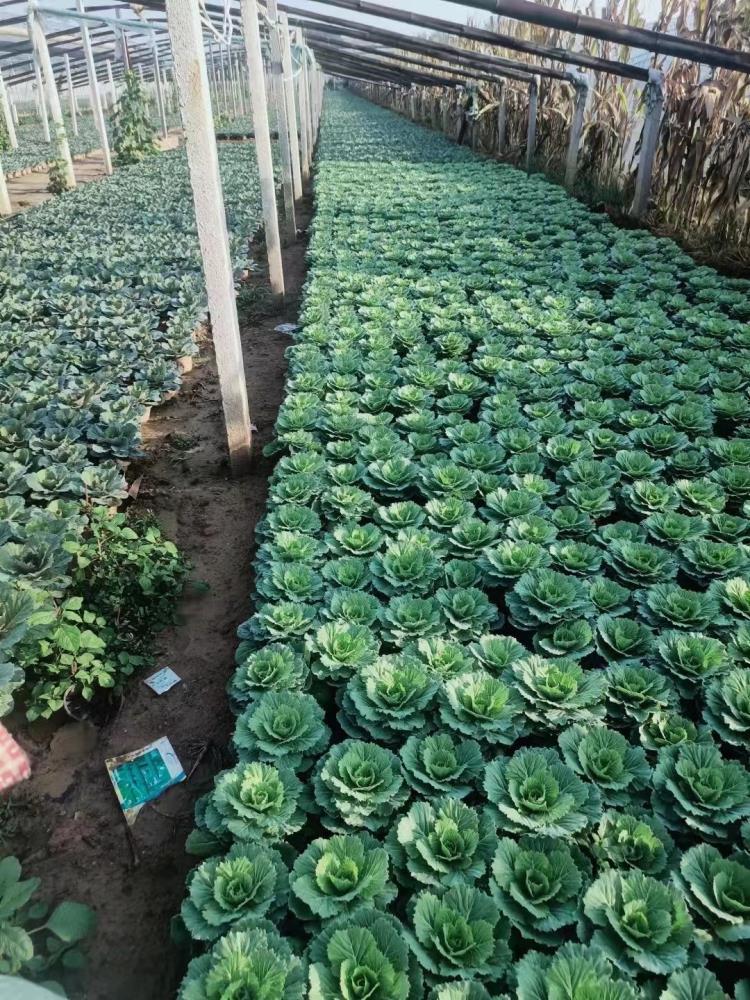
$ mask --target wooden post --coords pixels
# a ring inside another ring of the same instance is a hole
[[[112,68],[112,64],[110,60],[107,60],[107,72],[110,91],[110,104],[111,108],[115,108],[117,101],[117,92]]]
[[[271,60],[270,67],[273,93],[276,110],[276,120],[282,167],[282,179],[287,237],[290,241],[296,239],[296,224],[293,177],[290,140],[283,80],[282,54],[281,43],[277,21],[277,9],[276,0],[267,0],[268,15],[272,23],[268,26]]]
[[[636,180],[635,193],[630,215],[637,219],[641,219],[648,208],[652,179],[653,164],[661,122],[664,98],[664,77],[660,70],[649,70],[649,82],[645,86],[645,100],[646,108]]]
[[[0,105],[2,112],[11,149],[18,149],[18,143],[14,120],[11,106],[1,70],[0,71]]]
[[[69,103],[69,107],[73,134],[77,136],[79,132],[75,94],[72,77],[71,67],[69,55],[65,53],[65,65]]]
[[[576,72],[574,82],[574,106],[567,152],[564,185],[569,192],[573,191],[576,177],[578,156],[586,106],[589,92],[589,82],[586,76]]]
[[[255,141],[255,149],[259,173],[270,284],[274,293],[284,295],[285,289],[277,208],[271,144],[257,4],[255,0],[241,0],[241,14],[250,88],[250,101]]]
[[[279,17],[282,52],[283,81],[287,114],[287,121],[290,138],[293,183],[295,201],[302,198],[302,183],[297,115],[290,42],[290,35],[288,25],[287,15],[282,13]]]
[[[12,208],[7,186],[4,169],[1,158],[0,156],[0,216],[9,216],[12,212]]]
[[[65,180],[68,189],[76,188],[76,180],[60,102],[45,34],[39,19],[36,1],[32,0],[28,5],[28,24],[30,38],[34,49],[35,59],[41,66],[46,92],[46,101],[49,107],[55,129],[55,138],[56,154],[64,163]],[[44,94],[41,100],[45,101]]]
[[[39,115],[42,123],[43,138],[45,143],[50,143],[51,139],[47,108],[41,71],[38,56],[35,50],[33,60],[35,80],[37,90]]]
[[[507,116],[507,105],[506,101],[507,97],[506,84],[500,81],[499,88],[499,92],[497,116],[497,131],[498,135],[497,144],[497,153],[499,157],[502,157],[505,151],[506,128]]]
[[[80,28],[90,89],[90,102],[101,145],[105,171],[107,175],[112,175],[112,165],[108,135],[101,102],[98,81],[88,27],[86,21],[80,21]],[[76,0],[78,13],[85,13],[84,0]]]
[[[538,75],[534,75],[529,82],[529,114],[527,132],[526,167],[526,172],[530,174],[532,169],[536,143],[536,125],[538,98],[538,93],[540,78]]]
[[[167,138],[168,134],[168,130],[161,76],[160,63],[157,44],[154,36],[153,45],[153,64],[156,89],[157,103],[161,127],[162,138]]]
[[[252,436],[228,233],[211,104],[201,22],[198,5],[191,0],[166,0],[167,23],[172,46],[174,71],[185,130],[187,156],[220,384],[231,468],[236,476],[248,471],[251,459]]]

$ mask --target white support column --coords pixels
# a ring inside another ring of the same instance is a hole
[[[19,125],[18,111],[16,106],[12,99],[10,99],[10,106],[14,124],[17,126]]]
[[[240,105],[240,112],[243,117],[247,117],[249,114],[246,83],[247,75],[244,61],[239,53],[235,54],[235,59]]]
[[[173,112],[172,90],[167,70],[166,68],[162,70],[162,80],[165,103],[165,113],[168,114]]]
[[[122,60],[125,72],[131,70],[130,55],[125,30],[120,30],[117,34],[119,45],[119,50]],[[116,10],[116,16],[118,20],[122,20],[122,9],[118,7]]]
[[[271,77],[276,116],[276,122],[282,167],[282,178],[287,239],[291,241],[296,240],[296,223],[291,148],[287,118],[286,104],[283,83],[282,49],[277,21],[277,9],[276,0],[268,0],[268,15],[272,23],[268,27],[271,58]]]
[[[210,90],[213,86],[212,103],[218,112],[220,112],[220,104],[215,61],[214,60],[213,41],[210,36],[208,40],[209,56],[209,70]]]
[[[312,169],[315,142],[314,129],[314,97],[312,89],[312,76],[311,53],[309,49],[305,47],[303,52],[304,66],[304,86],[307,105],[306,120],[308,132],[308,170]],[[300,33],[301,45],[305,46],[304,34]]]
[[[499,93],[497,115],[497,132],[498,136],[497,143],[497,152],[498,156],[502,156],[505,150],[505,146],[507,122],[507,94],[505,81],[499,82]]]
[[[255,140],[254,144],[259,174],[270,282],[272,291],[283,296],[285,290],[272,155],[267,103],[257,5],[256,0],[241,0],[241,14],[250,88],[250,100]]]
[[[107,130],[100,98],[99,86],[87,22],[81,20],[80,27],[89,83],[91,108],[98,133],[102,150],[105,172],[108,176],[112,174],[112,164]],[[77,0],[77,9],[79,13],[85,13],[84,0]]]
[[[568,191],[572,192],[575,183],[580,143],[583,127],[585,110],[589,93],[589,79],[584,75],[573,70],[574,104],[566,160],[566,164],[564,184]]]
[[[11,149],[18,149],[18,143],[13,114],[7,91],[1,71],[0,72],[0,106],[5,124]]]
[[[7,186],[4,169],[1,157],[0,158],[0,216],[9,216],[12,212],[12,208]]]
[[[78,136],[79,132],[77,110],[69,55],[65,53],[65,66],[68,96],[69,108],[71,119],[72,129],[74,136]]]
[[[48,115],[41,70],[38,57],[35,52],[33,60],[36,87],[37,91],[38,106],[42,127],[44,142],[48,143],[51,142],[51,138]]]
[[[540,80],[539,76],[535,74],[529,82],[529,114],[527,132],[526,167],[526,172],[530,173],[532,168],[536,144],[536,126],[538,99],[538,93]]]
[[[162,84],[160,64],[157,44],[154,37],[153,46],[153,60],[154,76],[156,88],[157,104],[161,128],[162,137],[167,139],[168,131]]]
[[[279,17],[284,90],[291,151],[292,171],[295,201],[302,198],[302,184],[296,102],[291,53],[290,38],[287,15],[282,13]]]
[[[28,21],[29,33],[37,63],[41,65],[46,92],[46,102],[49,106],[55,129],[55,138],[56,154],[64,163],[66,185],[70,189],[76,188],[76,180],[60,102],[45,34],[38,15],[36,1],[28,3]]]
[[[166,11],[174,61],[174,74],[177,82],[186,137],[186,148],[218,370],[231,467],[236,476],[245,473],[250,467],[252,436],[227,225],[209,90],[202,29],[198,5],[191,0],[166,0]]]
[[[109,86],[110,100],[110,104],[111,108],[115,108],[117,101],[117,92],[112,68],[112,64],[110,60],[107,60],[106,66]]]
[[[641,219],[648,208],[652,180],[653,162],[656,150],[661,122],[664,98],[664,76],[661,71],[650,69],[644,95],[645,103],[645,115],[637,173],[634,199],[631,208],[631,215],[636,219]]]
[[[238,98],[237,94],[236,81],[233,68],[231,49],[228,47],[225,55],[226,67],[226,72],[232,108],[232,116],[235,121],[239,116]]]
[[[306,56],[301,47],[301,32],[298,28],[294,33],[295,43],[300,51],[301,68],[296,78],[297,82],[297,94],[299,109],[299,118],[301,153],[301,170],[303,183],[307,183],[309,176],[310,161],[307,100]]]

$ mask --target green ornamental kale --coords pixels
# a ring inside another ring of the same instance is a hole
[[[399,751],[406,780],[418,794],[425,796],[440,794],[450,795],[458,799],[469,795],[477,783],[484,770],[484,762],[479,744],[473,740],[463,740],[448,733],[420,737],[411,735]]]
[[[403,654],[395,656],[384,656],[363,667],[348,682],[341,694],[341,713],[339,717],[342,727],[349,735],[390,743],[400,743],[406,733],[418,733],[428,728],[432,711],[432,702],[438,688],[438,681],[418,660]]]
[[[473,884],[483,877],[496,845],[495,824],[486,811],[473,808],[452,797],[436,798],[431,802],[417,801],[389,832],[386,842],[399,880],[408,885],[414,881],[427,885],[448,887]]]
[[[622,811],[609,810],[604,813],[594,834],[591,849],[600,866],[623,870],[633,869],[649,875],[662,877],[675,852],[675,845],[664,825],[656,816],[627,805]]]
[[[523,703],[514,689],[501,680],[482,670],[477,670],[456,675],[444,684],[440,706],[440,719],[446,727],[460,736],[471,737],[484,746],[511,745],[523,734],[525,727],[523,716]]]
[[[535,629],[542,625],[555,625],[571,618],[590,616],[592,609],[584,586],[576,577],[547,569],[539,569],[524,574],[506,596],[506,604],[512,620],[517,627],[524,629]]]
[[[404,928],[395,918],[371,908],[364,908],[328,922],[310,944],[309,953],[310,968],[308,1000],[419,1000],[423,996],[422,973],[406,942]]]
[[[712,680],[705,689],[705,700],[704,717],[710,728],[723,742],[747,749],[750,745],[750,669],[746,667],[737,667],[725,674]]]
[[[707,844],[701,844],[686,851],[681,858],[679,868],[674,874],[675,883],[682,893],[695,920],[697,939],[704,952],[719,959],[747,963],[750,959],[750,858],[746,852],[727,858],[723,857],[719,850]]]
[[[651,772],[643,748],[631,746],[622,734],[600,724],[590,727],[577,724],[560,733],[558,741],[565,763],[577,774],[597,787],[605,804],[625,806],[649,786]]]
[[[193,871],[188,880],[188,897],[182,904],[181,917],[190,935],[197,940],[212,941],[229,931],[239,921],[249,917],[282,916],[286,908],[289,886],[287,869],[278,851],[265,846],[253,844],[236,844],[226,855],[210,858]]]
[[[313,774],[314,799],[323,812],[322,821],[327,828],[337,832],[348,833],[351,827],[377,831],[391,824],[393,816],[408,798],[409,789],[404,781],[399,760],[392,752],[376,744],[353,740],[346,740],[333,746],[317,766]]]
[[[605,951],[598,947],[567,943],[556,949],[552,954],[528,951],[514,968],[517,1000],[640,1000],[641,992],[611,962]]]
[[[270,843],[277,841],[301,828],[304,822],[304,813],[298,804],[303,786],[292,771],[284,766],[273,766],[259,762],[240,763],[232,769],[220,773],[215,780],[214,788],[196,811],[198,827],[206,830],[221,842],[230,838],[244,842],[263,841]]]
[[[687,968],[671,975],[667,981],[666,987],[659,996],[659,1000],[730,1000],[714,974],[703,968]],[[741,995],[738,985],[737,997]]]
[[[237,719],[233,742],[241,761],[260,760],[271,763],[278,762],[298,772],[306,771],[318,756],[325,751],[330,741],[330,731],[324,722],[323,710],[313,696],[295,691],[268,691],[255,700]]]
[[[243,657],[238,651],[238,667],[229,681],[228,692],[233,703],[243,707],[266,691],[289,691],[304,687],[307,681],[309,671],[302,657],[294,647],[272,643],[254,652],[247,652]]]
[[[329,919],[365,906],[372,906],[384,910],[396,895],[396,889],[388,878],[389,870],[388,853],[371,834],[363,832],[357,834],[339,835],[313,840],[296,860],[291,872],[290,885],[293,894],[292,907],[298,916],[308,920],[314,918]]]
[[[523,836],[516,841],[506,838],[500,840],[492,866],[491,893],[500,910],[524,938],[553,947],[559,942],[561,929],[574,923],[578,915],[578,901],[583,886],[586,865],[581,854],[563,841],[545,837]]]
[[[665,975],[685,967],[688,961],[688,949],[693,939],[693,925],[682,897],[676,889],[640,872],[623,873],[610,869],[602,874],[586,891],[583,903],[585,918],[583,929],[588,942],[601,949],[614,964],[632,976],[645,972],[658,975]]]
[[[484,982],[500,980],[511,956],[507,943],[508,927],[490,896],[473,887],[463,886],[443,890],[423,891],[409,905],[410,925],[406,931],[407,939],[423,968],[433,975],[447,977],[465,976],[481,978]]]
[[[671,831],[681,832],[686,825],[706,838],[716,840],[731,840],[739,823],[750,815],[750,774],[740,763],[725,759],[713,744],[686,743],[673,748],[666,748],[660,751],[653,775],[652,807]]]
[[[287,940],[279,935],[271,923],[266,920],[249,921],[241,930],[232,931],[216,942],[211,951],[191,961],[179,990],[178,1000],[216,1000],[221,997],[262,997],[266,1000],[304,1000],[306,992],[306,965]]]
[[[607,687],[607,676],[603,670],[585,670],[577,663],[564,657],[554,660],[532,656],[512,664],[511,669],[517,691],[525,702],[524,712],[535,728],[557,730],[573,722],[590,723],[602,718],[604,714],[604,697]]]
[[[565,837],[583,830],[599,819],[601,801],[599,792],[593,785],[583,782],[569,766],[564,765],[555,749],[520,749],[510,758],[498,757],[487,765],[484,788],[498,823],[498,829],[512,833],[532,833],[554,837]]]

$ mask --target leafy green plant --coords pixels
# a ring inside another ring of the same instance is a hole
[[[361,827],[375,832],[389,824],[393,815],[407,799],[409,792],[402,775],[399,759],[392,753],[376,744],[353,740],[345,740],[331,748],[315,769],[313,779],[316,803],[323,812],[322,822],[330,829],[348,832],[348,827]]]
[[[408,941],[424,969],[431,974],[453,978],[458,975],[481,976],[488,982],[500,978],[510,958],[506,927],[495,904],[489,896],[472,887],[465,886],[443,890],[421,892],[414,900],[411,907],[411,926],[406,932]]]
[[[563,836],[581,831],[597,819],[600,811],[600,798],[597,790],[579,779],[572,769],[563,764],[557,753],[551,749],[528,749],[517,751],[511,758],[497,758],[488,764],[485,777],[485,792],[494,812],[500,830],[515,833],[534,833],[546,836]]]
[[[322,932],[311,941],[310,950],[309,996],[327,1000],[335,1000],[342,997],[370,996],[377,1000],[407,1000],[420,995],[422,988],[422,977],[404,938],[404,930],[396,919],[373,909],[365,908],[330,922]]]
[[[675,889],[640,872],[622,873],[608,869],[589,887],[584,896],[583,905],[589,942],[600,949],[616,965],[625,972],[636,976],[641,970],[653,974],[667,974],[687,966],[688,948],[693,938],[693,925],[682,897]]]
[[[52,909],[43,901],[31,902],[41,883],[39,878],[22,879],[22,866],[16,857],[6,856],[0,862],[0,973],[11,975],[19,974],[32,979],[48,978],[48,971],[80,969],[86,960],[78,945],[93,932],[96,921],[95,913],[86,905],[71,901],[61,902]],[[37,934],[45,936],[36,939]]]
[[[747,904],[750,891],[750,866],[746,855],[740,854],[732,858],[724,858],[718,849],[708,844],[702,844],[685,851],[680,860],[679,870],[674,873],[675,882],[684,897],[696,923],[696,935],[704,951],[721,959],[747,963],[750,934],[750,912]]]
[[[279,852],[266,846],[251,844],[236,844],[224,856],[206,859],[188,878],[188,895],[181,907],[181,917],[191,937],[200,941],[213,941],[230,931],[239,922],[249,918],[276,917],[285,911],[289,890],[289,879],[287,869]]]
[[[493,820],[486,812],[481,812],[452,797],[436,798],[431,802],[417,801],[391,830],[386,841],[398,878],[407,884],[416,883],[448,887],[474,884],[483,877],[495,847],[496,839]]]
[[[368,906],[385,909],[397,893],[389,878],[388,854],[374,837],[366,833],[360,833],[313,840],[306,849],[295,861],[291,874],[292,905],[298,915],[306,919],[329,919]]]
[[[568,846],[558,840],[541,837],[525,836],[516,841],[506,838],[501,839],[492,864],[491,894],[501,911],[524,938],[548,945],[554,945],[558,942],[561,929],[575,922],[578,914],[578,900],[584,881],[585,862],[579,852],[574,856]]]
[[[256,992],[260,995],[282,997],[286,1000],[304,1000],[306,989],[306,963],[295,954],[291,944],[277,932],[268,919],[247,920],[243,928],[230,932],[216,942],[209,952],[191,960],[178,994],[179,1000],[205,1000],[212,995],[217,996]]]

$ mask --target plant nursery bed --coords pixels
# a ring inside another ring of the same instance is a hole
[[[135,509],[153,514],[192,565],[191,579],[180,607],[181,623],[159,636],[158,666],[171,666],[182,682],[158,697],[137,678],[132,681],[118,711],[100,727],[90,722],[71,722],[60,727],[46,722],[33,724],[23,742],[32,755],[33,774],[12,799],[12,841],[3,845],[22,859],[25,874],[41,876],[45,898],[75,898],[95,908],[98,927],[88,946],[88,963],[79,990],[70,995],[87,1000],[160,1000],[172,995],[183,970],[169,942],[170,919],[179,909],[186,874],[193,862],[184,852],[184,841],[193,824],[193,803],[222,764],[221,751],[233,727],[224,689],[232,668],[237,624],[247,615],[254,527],[264,511],[271,460],[263,457],[262,448],[270,440],[283,389],[288,336],[274,330],[281,322],[296,322],[297,296],[304,278],[304,246],[300,242],[284,252],[288,294],[286,304],[275,304],[265,296],[265,277],[257,274],[240,291],[244,300],[263,300],[263,310],[242,323],[242,334],[249,396],[255,426],[255,461],[250,477],[235,481],[229,478],[216,366],[211,341],[206,339],[175,400],[154,409],[144,429],[145,458],[133,471],[142,477]],[[139,748],[164,735],[170,739],[189,778],[143,809],[129,832],[105,769],[105,759]]]

